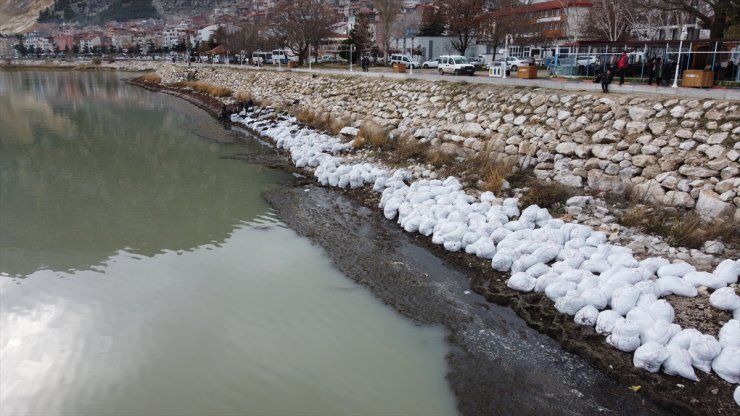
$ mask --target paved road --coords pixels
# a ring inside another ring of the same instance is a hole
[[[520,79],[513,77],[504,79],[488,77],[487,71],[482,70],[471,76],[439,75],[436,69],[413,69],[413,74],[408,71],[404,73],[392,73],[390,68],[378,67],[373,68],[368,72],[362,72],[360,67],[354,65],[351,73],[348,68],[331,68],[323,67],[310,69],[306,67],[295,69],[289,69],[284,66],[279,67],[269,65],[264,67],[256,68],[252,66],[244,66],[249,69],[258,70],[289,71],[341,75],[363,76],[373,78],[416,79],[439,81],[463,81],[482,84],[533,87],[571,91],[588,91],[601,94],[601,85],[587,80],[542,79]],[[650,86],[642,84],[634,84],[626,83],[620,87],[615,83],[610,86],[610,93],[617,94],[633,94],[690,98],[740,100],[740,89],[733,89],[717,87],[708,89],[678,87],[678,88]],[[540,70],[538,75],[542,77],[547,76],[547,70]],[[209,64],[196,64],[196,66],[203,66]]]

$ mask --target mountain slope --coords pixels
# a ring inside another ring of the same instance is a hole
[[[0,2],[0,33],[17,33],[28,29],[35,24],[40,11],[45,9],[53,4],[53,0],[5,0]]]

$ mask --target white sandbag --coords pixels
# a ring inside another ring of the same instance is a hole
[[[475,253],[477,257],[481,258],[490,259],[494,256],[496,252],[496,248],[494,244],[490,238],[484,238],[475,243],[476,247]]]
[[[551,268],[543,263],[537,263],[527,269],[526,272],[531,276],[535,278],[539,278],[538,277],[547,273],[552,270],[551,269]]]
[[[648,306],[648,310],[655,319],[661,319],[667,322],[672,323],[675,317],[675,312],[671,304],[664,299],[660,299],[653,303]]]
[[[711,273],[697,271],[688,273],[683,277],[683,280],[695,287],[704,286],[713,289],[718,289],[726,286],[726,284],[723,280]]]
[[[620,321],[626,319],[612,310],[604,310],[599,313],[597,320],[595,329],[597,333],[602,334],[610,334],[612,331],[616,323]]]
[[[533,290],[537,280],[525,272],[519,272],[514,274],[509,278],[507,282],[507,286],[512,289],[523,292],[529,292]]]
[[[532,266],[539,262],[535,256],[531,255],[525,255],[517,258],[512,264],[511,269],[512,273],[520,272],[525,271]]]
[[[730,346],[728,347],[724,347],[720,353],[712,362],[712,370],[723,379],[731,383],[736,384],[740,383],[740,347],[736,346]]]
[[[502,271],[506,271],[510,270],[516,256],[516,254],[513,249],[507,248],[500,248],[493,257],[491,262],[493,270]]]
[[[733,319],[738,320],[740,320],[740,308],[738,308],[733,311]]]
[[[722,310],[733,311],[738,308],[740,308],[740,297],[735,293],[735,289],[730,287],[725,287],[717,290],[712,293],[709,300],[711,305],[716,308]]]
[[[555,259],[558,255],[561,249],[561,247],[551,243],[545,243],[531,254],[536,257],[538,262],[548,263]]]
[[[571,316],[575,315],[578,311],[586,305],[586,301],[581,297],[579,296],[577,291],[573,290],[567,292],[566,295],[558,299],[555,303],[555,308],[561,313],[566,314]]]
[[[641,307],[646,308],[657,301],[658,300],[656,295],[652,294],[641,293],[641,294],[638,299],[636,305],[636,307]]]
[[[661,296],[665,296],[673,294],[686,297],[693,297],[697,296],[698,292],[696,288],[679,277],[673,276],[666,276],[655,280],[661,292]]]
[[[733,396],[734,399],[737,405],[740,406],[740,386],[738,386],[735,390]]]
[[[641,333],[641,339],[642,343],[650,342],[651,341],[656,342],[662,345],[666,345],[670,339],[681,331],[681,327],[678,325],[669,323],[661,319],[658,319],[651,328],[646,330]]]
[[[574,318],[574,322],[579,325],[590,326],[594,326],[598,318],[599,312],[594,306],[588,304],[583,307],[576,313]]]
[[[660,257],[650,257],[652,258],[647,258],[639,262],[639,266],[650,270],[654,275],[660,267],[670,264],[670,261],[664,258]]]
[[[626,318],[629,321],[637,324],[641,332],[645,331],[653,327],[655,323],[655,319],[646,308],[638,306],[634,307],[627,313]]]
[[[490,236],[494,243],[497,244],[500,242],[510,234],[512,233],[511,231],[505,228],[501,227],[493,231],[491,235]]]
[[[692,360],[687,350],[679,347],[676,345],[669,344],[666,349],[669,353],[669,355],[663,363],[663,372],[669,375],[677,375],[694,381],[698,381],[692,365]]]
[[[732,319],[725,323],[721,328],[718,335],[719,341],[723,348],[732,346],[736,347],[740,347],[740,321],[736,319]]]
[[[616,322],[612,330],[612,332],[607,338],[607,343],[624,352],[631,352],[636,350],[641,344],[639,331],[639,327],[634,323],[624,320]]]
[[[566,281],[569,281],[574,283],[579,284],[585,276],[585,271],[573,269],[568,269],[561,272],[561,278]]]
[[[695,267],[685,262],[679,262],[675,263],[661,266],[657,271],[657,275],[661,278],[667,276],[682,277],[691,272],[696,271]]]
[[[546,296],[551,300],[555,302],[556,301],[567,294],[567,292],[575,290],[577,287],[575,283],[563,281],[559,281],[548,285],[545,291]]]
[[[635,367],[644,369],[652,373],[658,372],[664,361],[668,358],[669,354],[668,350],[661,344],[654,342],[647,342],[636,349],[633,358],[633,363]]]
[[[690,344],[688,351],[692,359],[692,365],[696,368],[707,373],[711,372],[712,361],[719,355],[722,350],[720,343],[712,336],[708,335],[703,335],[693,339]],[[737,362],[738,366],[740,366],[740,361]]]
[[[638,263],[631,254],[621,253],[615,253],[617,254],[612,254],[607,257],[607,262],[613,267],[617,267],[619,266],[629,268],[634,268],[638,267]]]
[[[738,280],[738,275],[740,275],[740,261],[737,261],[729,259],[725,259],[717,266],[714,272],[715,276],[716,276],[722,280],[727,284],[735,284]]]
[[[640,289],[643,294],[652,294],[658,297],[661,295],[661,291],[656,282],[652,280],[644,280],[646,281],[637,282],[634,286]]]
[[[558,274],[551,271],[537,278],[535,284],[534,291],[540,293],[545,291],[547,286],[557,281],[561,281],[560,277]]]
[[[611,267],[607,262],[598,260],[584,260],[581,264],[579,268],[593,273],[603,273]],[[583,249],[579,250],[583,253]]]
[[[639,289],[634,286],[630,285],[617,288],[613,293],[610,304],[611,305],[611,309],[623,316],[625,316],[635,305],[641,293]]]
[[[577,290],[581,293],[589,289],[595,289],[599,287],[599,281],[598,277],[594,276],[589,273],[589,274],[582,278],[580,282],[577,283]]]
[[[581,292],[581,296],[586,302],[588,304],[592,306],[599,310],[603,310],[608,304],[608,300],[601,292],[598,288],[590,288],[592,289],[587,289]]]
[[[680,348],[687,350],[690,346],[691,341],[703,335],[701,332],[694,328],[686,328],[688,329],[683,329],[669,340],[668,345],[674,345]]]
[[[594,231],[596,232],[591,233],[591,235],[586,238],[586,244],[590,246],[596,247],[601,244],[605,243],[608,239],[607,235],[603,232],[599,231]]]

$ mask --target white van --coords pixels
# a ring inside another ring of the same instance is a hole
[[[458,75],[474,75],[475,70],[475,66],[469,62],[466,57],[458,55],[443,55],[439,57],[439,72],[441,76],[447,73]]]
[[[413,61],[411,57],[407,55],[399,54],[391,54],[389,62],[391,65],[395,63],[405,64],[408,68],[409,67],[416,69],[420,67],[419,63]]]

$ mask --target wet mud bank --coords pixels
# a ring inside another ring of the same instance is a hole
[[[468,277],[429,250],[417,240],[347,193],[317,186],[305,179],[297,179],[293,185],[264,193],[264,197],[288,226],[323,248],[341,272],[366,287],[380,299],[403,315],[421,324],[440,325],[447,329],[451,350],[448,356],[448,381],[457,398],[459,411],[466,415],[530,414],[535,415],[591,414],[601,413],[618,415],[668,414],[638,394],[631,392],[578,357],[564,351],[550,338],[533,330],[509,308],[487,302],[485,298],[470,291]]]
[[[370,290],[387,304],[411,319],[424,324],[442,325],[449,331],[450,353],[448,378],[462,414],[656,414],[723,415],[736,414],[735,404],[719,398],[732,397],[732,386],[713,376],[700,375],[702,381],[697,383],[663,374],[652,374],[633,367],[631,355],[614,350],[591,328],[576,325],[569,317],[558,313],[549,299],[542,295],[516,292],[506,287],[506,275],[491,271],[490,263],[471,255],[447,252],[426,237],[406,234],[392,222],[384,219],[378,210],[379,195],[369,190],[340,190],[321,188],[312,179],[301,178],[291,186],[265,194],[284,222],[325,249],[341,271]],[[194,93],[176,91],[154,85],[142,85],[151,90],[164,92],[187,100],[216,117],[220,116],[221,101]],[[273,165],[295,172],[301,171],[283,161]],[[243,159],[251,164],[261,162],[246,154]],[[629,386],[639,386],[638,392],[630,391]]]

